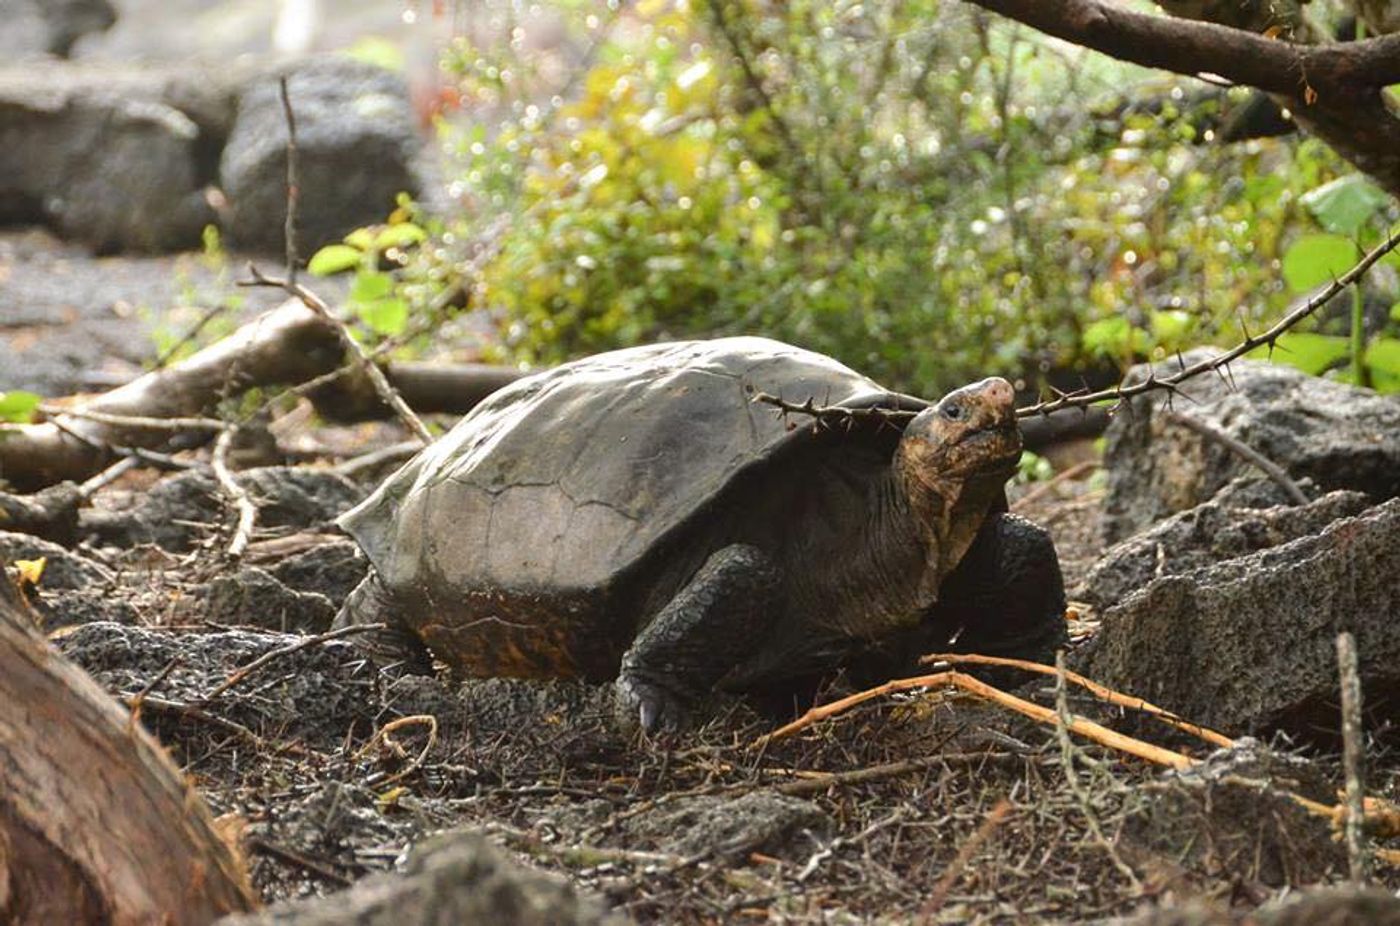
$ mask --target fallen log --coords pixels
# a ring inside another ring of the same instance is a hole
[[[0,697],[7,709],[0,713],[0,922],[15,923],[188,924],[202,926],[227,913],[250,911],[258,906],[239,854],[221,839],[209,811],[159,745],[87,675],[58,655],[34,628],[8,579],[0,574]]]
[[[187,359],[99,395],[70,402],[41,424],[0,426],[0,479],[21,491],[32,491],[67,480],[80,481],[100,471],[118,455],[133,448],[163,451],[198,446],[217,435],[219,423],[193,420],[212,413],[220,401],[254,387],[303,384],[343,369],[347,362],[335,328],[296,300],[290,300]],[[524,374],[517,369],[474,364],[443,366],[415,363],[388,363],[383,366],[391,385],[418,411],[463,414],[492,392]],[[380,401],[365,375],[347,368],[340,375],[308,392],[323,414],[344,421],[374,416]]]

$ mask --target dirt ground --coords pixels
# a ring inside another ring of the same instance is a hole
[[[334,892],[367,873],[393,868],[410,845],[441,829],[477,828],[520,862],[561,876],[640,922],[1091,922],[1196,898],[1247,910],[1304,885],[1344,880],[1347,859],[1328,822],[1302,809],[1292,794],[1332,805],[1340,777],[1334,757],[1245,744],[1180,775],[1084,742],[971,698],[938,687],[879,698],[782,740],[761,740],[786,718],[739,702],[717,705],[704,728],[653,742],[624,736],[613,725],[607,691],[580,684],[397,676],[379,671],[345,638],[311,643],[286,631],[321,633],[365,565],[327,522],[365,489],[328,472],[274,468],[253,477],[264,506],[260,530],[241,566],[221,558],[231,518],[207,474],[132,477],[104,491],[84,523],[91,542],[76,555],[29,539],[0,544],[3,559],[49,556],[44,578],[30,596],[58,646],[116,696],[139,699],[139,716],[173,753],[217,813],[240,817],[254,880],[267,901]],[[1022,510],[1054,531],[1071,584],[1101,548],[1098,491],[1091,477],[1058,485]],[[1396,798],[1400,761],[1384,752],[1371,755],[1371,793]],[[1201,758],[1214,747],[1163,726],[1136,725],[1163,745]],[[1050,708],[1058,703],[1053,678],[1030,679],[1018,693]],[[1072,692],[1066,707],[1111,725],[1125,719]],[[1070,629],[1079,640],[1093,632],[1092,614],[1081,613]],[[1400,888],[1395,868],[1378,868],[1378,883]]]

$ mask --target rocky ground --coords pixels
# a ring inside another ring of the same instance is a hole
[[[614,729],[606,687],[381,673],[346,639],[318,640],[365,564],[329,522],[368,490],[324,465],[251,469],[240,478],[260,502],[259,533],[240,563],[221,556],[232,517],[214,479],[200,467],[176,475],[132,474],[101,492],[81,515],[78,544],[65,548],[26,535],[0,533],[0,560],[47,561],[31,601],[56,645],[116,696],[140,699],[139,712],[218,812],[239,817],[256,884],[270,903],[333,894],[375,872],[401,871],[316,907],[272,913],[287,922],[338,922],[371,909],[402,922],[417,898],[434,895],[456,912],[524,922],[596,922],[608,915],[646,922],[919,920],[929,922],[1096,921],[1194,905],[1195,923],[1265,908],[1263,923],[1303,914],[1270,907],[1306,888],[1344,882],[1349,862],[1332,821],[1315,811],[1338,803],[1335,633],[1357,634],[1368,713],[1368,793],[1400,799],[1393,698],[1400,689],[1396,572],[1400,569],[1400,508],[1391,479],[1400,469],[1400,405],[1265,365],[1239,364],[1234,393],[1204,383],[1190,413],[1270,453],[1300,479],[1309,504],[1289,504],[1281,488],[1144,399],[1112,428],[1103,475],[1022,490],[1018,508],[1054,531],[1072,592],[1070,668],[1240,739],[1227,750],[1075,690],[1058,696],[1053,678],[1026,678],[1020,696],[1097,720],[1200,761],[1173,773],[936,685],[875,700],[780,740],[761,739],[784,719],[741,702],[718,706],[704,729],[649,743]],[[1377,859],[1374,883],[1400,889],[1400,869]],[[1344,893],[1309,899],[1332,907],[1381,901]],[[1329,467],[1308,469],[1313,449],[1327,448]],[[1396,848],[1395,833],[1377,830],[1374,848]]]
[[[285,406],[238,477],[260,506],[254,543],[236,562],[224,555],[235,518],[200,449],[178,452],[182,472],[133,471],[102,489],[53,542],[0,529],[0,560],[26,579],[34,616],[61,651],[135,708],[217,811],[236,823],[271,923],[832,921],[1233,923],[1394,922],[1400,825],[1380,803],[1371,835],[1374,893],[1319,889],[1344,883],[1350,863],[1329,810],[1339,799],[1336,634],[1356,634],[1367,709],[1367,793],[1400,800],[1396,716],[1400,676],[1400,401],[1301,377],[1283,368],[1237,363],[1232,381],[1198,380],[1190,405],[1141,398],[1115,420],[1098,472],[1016,490],[1017,509],[1053,531],[1071,591],[1069,668],[1225,733],[1211,742],[1044,676],[1012,679],[1023,699],[1100,722],[1185,758],[1176,772],[1037,723],[936,683],[875,699],[781,739],[763,738],[791,716],[740,702],[715,705],[704,728],[646,743],[613,727],[607,688],[382,672],[328,624],[366,566],[333,522],[393,464],[338,470],[343,459],[404,437],[389,425],[326,429],[305,405]],[[0,248],[0,386],[53,396],[102,389],[132,377],[190,331],[204,341],[275,300],[234,286],[249,253],[276,267],[283,194],[274,75],[290,71],[309,151],[335,169],[306,175],[302,218],[323,239],[376,219],[420,167],[412,38],[399,79],[323,59],[266,59],[278,10],[298,3],[0,0],[6,56],[69,55],[0,69],[0,216]],[[348,3],[298,50],[338,48],[427,4]],[[1282,466],[1298,484],[1289,491],[1240,460],[1227,439],[1241,441]],[[372,111],[389,99],[391,117],[346,121],[347,110]],[[205,225],[221,227],[221,249],[198,250]],[[838,677],[823,698],[850,691]]]

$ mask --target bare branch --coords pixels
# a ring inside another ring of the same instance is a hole
[[[245,488],[239,485],[228,467],[227,458],[238,427],[230,425],[224,428],[216,440],[211,460],[212,468],[220,487],[233,503],[238,513],[238,518],[234,535],[227,549],[228,555],[235,560],[241,557],[249,542],[256,522],[257,507]]]
[[[1084,407],[1110,400],[1120,404],[1127,398],[1150,391],[1163,390],[1175,391],[1180,384],[1202,373],[1220,369],[1257,347],[1275,344],[1280,336],[1311,315],[1346,288],[1361,279],[1370,268],[1400,244],[1400,229],[1396,229],[1384,241],[1361,258],[1356,265],[1261,334],[1249,336],[1229,350],[1215,357],[1184,367],[1172,375],[1160,378],[1151,372],[1143,381],[1094,392],[1060,396],[1052,400],[1017,409],[1017,416],[1023,418],[1053,412],[1063,408]]]
[[[1103,0],[970,0],[973,4],[1031,26],[1048,34],[1133,63],[1188,75],[1213,74],[1263,90],[1303,99],[1309,87],[1321,94],[1349,89],[1352,93],[1400,82],[1400,34],[1354,42],[1299,45],[1212,23],[1191,21],[1138,12]]]
[[[399,418],[425,446],[434,440],[427,428],[388,381],[383,372],[373,361],[363,347],[351,335],[346,325],[320,297],[303,285],[292,280],[267,277],[251,262],[248,267],[252,280],[238,282],[242,286],[265,286],[283,289],[333,326],[345,350],[354,357],[382,400],[393,409]]]
[[[284,75],[279,78],[279,91],[288,133],[288,140],[286,148],[286,212],[284,230],[287,280],[296,285],[299,261],[296,233],[299,199],[298,157],[296,123],[288,88],[288,77]]]

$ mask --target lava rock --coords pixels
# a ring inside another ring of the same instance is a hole
[[[0,55],[5,61],[51,55],[67,57],[74,43],[85,34],[104,31],[116,21],[116,11],[107,0],[0,0]]]
[[[163,480],[137,498],[131,508],[115,511],[87,511],[80,513],[82,528],[99,543],[126,548],[149,542],[172,552],[185,552],[223,523],[227,502],[213,476],[203,471],[188,471]],[[235,478],[251,494],[258,507],[258,527],[266,528],[309,529],[325,525],[363,498],[363,490],[353,482],[330,471],[295,467],[261,467],[238,472]]]
[[[1330,806],[1336,801],[1333,785],[1309,760],[1268,750],[1255,740],[1244,738],[1231,748],[1220,750],[1192,768],[1166,773],[1159,782],[1146,786],[1123,826],[1122,837],[1132,847],[1166,858],[1189,873],[1276,888],[1318,883],[1347,872],[1345,848],[1332,837],[1330,821],[1304,808],[1293,795]]]
[[[307,253],[340,239],[355,228],[385,220],[400,192],[416,195],[421,188],[415,164],[422,146],[415,128],[407,85],[399,75],[346,58],[323,58],[296,67],[287,82],[296,122],[298,161],[298,243]],[[228,230],[240,246],[280,253],[284,246],[287,128],[277,80],[270,75],[251,83],[240,98],[237,120],[221,159],[221,185],[231,205]]]
[[[805,858],[818,849],[834,827],[832,819],[813,803],[771,791],[754,791],[736,798],[701,795],[662,805],[627,822],[632,837],[653,843],[662,850],[683,857],[705,856],[726,859],[741,859],[753,852],[793,860]]]
[[[210,583],[206,596],[206,617],[218,623],[248,625],[283,632],[321,633],[329,628],[337,609],[326,596],[313,592],[301,592],[290,589],[267,572],[255,567],[246,567],[233,574],[219,576]]]
[[[115,574],[103,565],[55,544],[27,534],[0,532],[0,563],[44,558],[45,564],[39,585],[27,595],[42,622],[45,633],[61,627],[101,621],[132,623],[136,620],[135,609],[126,601],[112,594],[117,584]]]
[[[324,596],[338,607],[365,576],[369,564],[353,541],[346,539],[325,543],[291,556],[273,565],[268,565],[268,571],[285,586],[298,592],[311,592]]]
[[[1321,531],[1338,518],[1356,515],[1369,506],[1368,497],[1359,492],[1334,491],[1305,506],[1237,507],[1229,502],[1250,500],[1242,488],[1231,491],[1232,487],[1257,480],[1238,479],[1211,500],[1174,516],[1110,548],[1099,558],[1070,597],[1102,609],[1124,600],[1131,593],[1164,576],[1185,574]]]
[[[1323,532],[1193,572],[1159,578],[1103,614],[1099,635],[1070,658],[1075,668],[1102,683],[1140,696],[1200,723],[1237,733],[1281,729],[1307,739],[1333,736],[1338,727],[1335,637],[1344,630],[1355,633],[1361,655],[1361,677],[1367,708],[1376,720],[1386,717],[1400,695],[1400,581],[1400,498],[1332,523]]]
[[[198,245],[203,227],[216,219],[204,191],[210,180],[209,151],[218,144],[176,100],[218,97],[170,76],[141,76],[100,68],[49,65],[0,70],[0,222],[46,223],[64,236],[84,242],[97,251],[160,251]]]
[[[1349,489],[1364,492],[1377,502],[1400,495],[1400,398],[1305,375],[1292,367],[1239,359],[1230,365],[1230,377],[1200,376],[1183,385],[1170,413],[1159,395],[1149,393],[1132,399],[1127,409],[1115,416],[1106,434],[1105,464],[1109,475],[1106,503],[1106,538],[1114,543],[1171,515],[1203,503],[1236,476],[1257,471],[1227,447],[1172,421],[1172,414],[1183,413],[1246,444],[1298,479],[1308,477],[1324,490]],[[1208,351],[1192,351],[1183,358],[1188,365],[1211,355]],[[1145,377],[1147,368],[1139,366],[1130,373],[1129,382]],[[1177,368],[1175,362],[1157,367],[1158,377]]]
[[[1178,906],[1155,907],[1135,915],[1111,921],[1114,926],[1400,926],[1400,899],[1382,889],[1341,886],[1289,892],[1283,900],[1268,904],[1254,911],[1222,908],[1194,899]]]
[[[314,748],[339,748],[352,723],[372,728],[386,721],[376,694],[375,670],[346,641],[334,640],[284,653],[226,694],[206,702],[206,698],[236,671],[275,650],[285,649],[306,639],[299,635],[235,630],[197,634],[95,621],[59,635],[53,640],[62,653],[90,674],[108,691],[135,694],[166,673],[151,695],[172,701],[201,704],[202,709],[256,732],[270,728],[276,735],[300,740]],[[167,746],[198,741],[209,731],[178,713],[166,713],[147,707],[142,720]]]
[[[501,926],[575,926],[625,923],[622,918],[613,916],[597,901],[581,895],[565,880],[522,867],[508,859],[483,836],[466,830],[437,835],[414,848],[402,873],[374,875],[361,880],[348,890],[325,897],[277,904],[259,913],[226,917],[216,922],[221,926],[328,926],[351,923],[361,926],[447,926],[460,923],[489,923]]]

